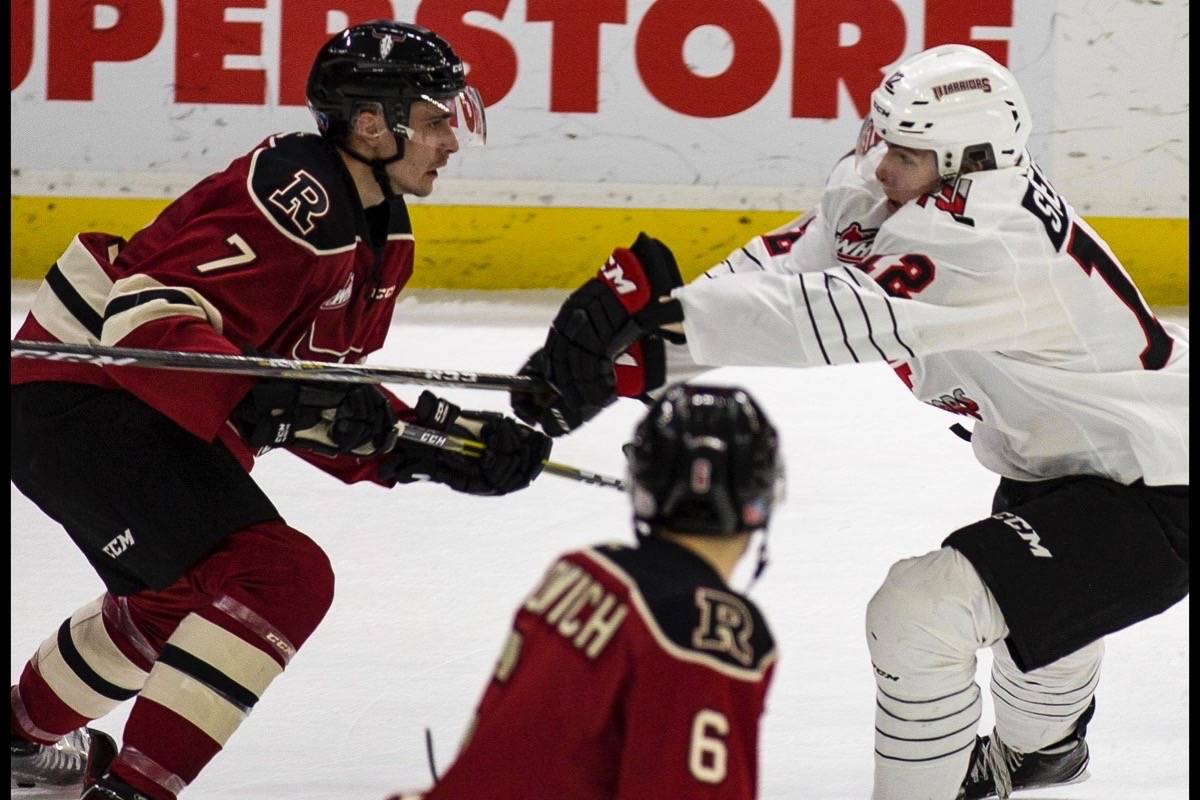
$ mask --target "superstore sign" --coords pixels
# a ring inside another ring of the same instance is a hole
[[[689,117],[728,117],[750,108],[782,79],[788,82],[790,116],[805,119],[837,118],[839,85],[844,87],[860,115],[866,113],[869,94],[879,81],[880,69],[913,49],[948,42],[970,42],[1007,64],[1009,42],[996,38],[979,40],[977,30],[1011,28],[1014,0],[926,0],[915,9],[886,0],[764,2],[760,0],[655,0],[525,0],[424,0],[408,18],[444,34],[472,69],[471,79],[491,106],[505,99],[519,79],[545,81],[548,112],[597,113],[603,76],[604,40],[617,25],[630,44],[618,55],[630,59],[647,94],[670,110]],[[327,20],[340,15],[351,22],[397,15],[392,3],[382,0],[175,0],[171,26],[162,0],[47,0],[46,31],[35,31],[34,0],[15,0],[10,5],[11,35],[10,91],[29,79],[35,55],[45,60],[45,98],[50,101],[91,101],[96,97],[95,66],[108,63],[132,71],[169,37],[173,44],[173,74],[165,77],[176,103],[303,106],[304,82],[312,55],[328,37]],[[684,57],[687,37],[703,25],[721,28],[733,44],[730,63],[716,74],[698,74]],[[537,60],[527,47],[546,38],[522,36],[526,26],[548,26],[549,51],[540,56],[548,66],[522,78],[522,64]],[[263,57],[266,52],[278,53],[276,79],[268,80],[267,69],[228,66],[226,56]],[[475,24],[482,17],[494,18],[494,28]],[[267,47],[269,36],[279,36],[279,47]]]

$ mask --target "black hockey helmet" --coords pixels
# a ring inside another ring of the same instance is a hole
[[[667,391],[636,428],[632,442],[626,446],[635,517],[642,532],[665,528],[677,532],[720,535],[747,532],[766,527],[775,501],[782,495],[783,473],[777,433],[756,401],[744,390],[731,387],[677,384]]]
[[[386,122],[401,144],[414,134],[407,126],[410,107],[414,101],[424,100],[441,105],[454,115],[452,122],[460,139],[473,136],[481,143],[486,135],[486,125],[478,93],[467,84],[464,64],[445,40],[432,31],[414,24],[380,19],[349,27],[331,38],[318,52],[309,75],[306,91],[307,103],[322,134],[337,140],[347,133],[354,113],[364,103],[381,103]]]

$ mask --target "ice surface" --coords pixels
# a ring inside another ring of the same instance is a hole
[[[423,727],[431,727],[441,768],[449,764],[502,644],[514,609],[557,553],[601,540],[632,539],[626,498],[618,492],[545,475],[526,491],[504,498],[469,498],[429,484],[387,490],[368,485],[346,486],[282,452],[262,459],[253,473],[290,523],[314,538],[329,553],[337,574],[337,596],[326,619],[221,753],[184,794],[185,800],[304,798],[308,800],[380,800],[391,791],[428,784]],[[986,514],[995,479],[974,461],[969,447],[947,430],[958,419],[915,401],[883,365],[816,370],[722,369],[705,376],[710,381],[740,384],[755,393],[780,429],[787,458],[789,500],[777,511],[771,535],[771,565],[752,593],[773,626],[781,654],[762,729],[760,796],[769,800],[867,798],[871,787],[874,685],[863,634],[864,607],[893,561],[935,549],[947,533]],[[1090,736],[1093,778],[1081,785],[1028,794],[1038,800],[1108,799],[1175,800],[1189,796],[1189,600],[1109,639]],[[429,292],[401,299],[389,343],[372,363],[512,373],[540,342],[560,295],[522,292],[502,300]],[[11,486],[11,677],[15,680],[33,649],[73,611],[102,592],[101,584],[61,530]],[[554,447],[553,460],[614,475],[623,474],[621,449],[642,409],[626,399]],[[442,394],[467,407],[506,410],[504,393],[447,389]],[[12,332],[30,301],[28,290],[17,286],[12,303]],[[119,737],[129,704],[96,724]],[[982,654],[979,671],[985,687],[989,658]],[[402,396],[417,397],[419,387],[397,387]],[[982,726],[991,730],[990,697]]]

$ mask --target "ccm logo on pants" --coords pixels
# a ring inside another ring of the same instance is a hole
[[[992,516],[992,518],[1000,521],[1012,528],[1020,537],[1028,543],[1031,553],[1037,557],[1053,558],[1052,553],[1040,544],[1040,538],[1034,529],[1022,518],[1009,512],[1001,512]]]

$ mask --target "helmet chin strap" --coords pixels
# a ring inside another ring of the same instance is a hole
[[[767,544],[768,531],[764,528],[762,534],[759,544],[756,566],[751,577],[742,593],[747,595],[765,571],[769,563]]]
[[[380,187],[386,200],[391,200],[395,195],[385,169],[388,165],[402,159],[404,154],[404,140],[398,135],[393,133],[397,146],[397,152],[394,156],[384,159],[368,159],[340,142],[335,143],[338,149],[347,155],[371,168],[372,174],[377,183]]]

